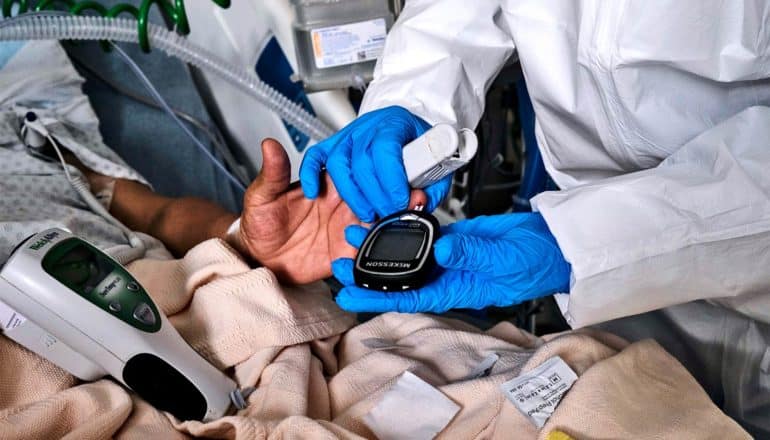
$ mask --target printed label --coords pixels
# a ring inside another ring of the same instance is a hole
[[[381,18],[372,20],[344,25],[334,26],[316,29],[311,31],[311,35],[315,62],[317,68],[321,69],[362,62],[377,59],[382,53],[385,43],[385,39],[387,32],[385,18]]]
[[[26,318],[9,307],[5,303],[0,302],[0,330],[7,331],[13,330],[15,328],[26,322]]]
[[[538,428],[542,428],[553,413],[564,395],[577,379],[577,375],[560,357],[556,356],[547,360],[538,367],[509,381],[502,384],[501,389],[508,399]]]
[[[38,240],[30,246],[29,245],[29,249],[37,251],[49,243],[60,235],[59,232],[53,231],[44,236],[44,237]]]

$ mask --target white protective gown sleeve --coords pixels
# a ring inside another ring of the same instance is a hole
[[[383,56],[379,60],[375,69],[375,78],[365,94],[360,113],[393,105],[403,106],[432,124],[448,123],[461,127],[475,127],[483,112],[486,90],[515,50],[507,21],[500,15],[500,0],[409,0],[387,38]]]
[[[562,1],[494,0],[410,0],[389,36],[361,111],[399,104],[433,123],[446,122],[473,128],[481,117],[486,89],[515,49],[523,69],[536,112],[536,132],[547,170],[563,191],[544,193],[533,204],[543,214],[573,270],[570,296],[561,296],[560,305],[571,325],[579,327],[699,299],[713,299],[761,321],[770,322],[770,183],[770,28],[770,3],[762,1],[672,0]]]

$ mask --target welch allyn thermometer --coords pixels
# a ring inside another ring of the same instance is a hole
[[[94,246],[60,229],[49,229],[33,236],[19,245],[0,272],[0,326],[8,337],[81,379],[90,381],[111,375],[158,409],[168,411],[180,419],[210,421],[226,415],[233,401],[238,406],[245,406],[244,399],[234,382],[198,355],[180,336],[137,281],[124,267]]]

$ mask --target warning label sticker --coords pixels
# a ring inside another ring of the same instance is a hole
[[[320,69],[363,62],[377,59],[382,53],[387,32],[386,20],[382,18],[367,21],[316,29],[311,31],[315,64]]]
[[[502,384],[501,389],[508,399],[538,428],[542,428],[553,413],[563,397],[577,379],[577,375],[560,357],[556,356],[547,360],[538,367],[509,381]]]
[[[0,302],[0,330],[9,331],[19,326],[25,322],[26,318],[9,307],[5,303]]]

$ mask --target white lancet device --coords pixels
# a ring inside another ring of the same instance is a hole
[[[49,229],[33,236],[20,244],[0,272],[0,326],[7,336],[83,380],[91,381],[109,375],[130,388],[158,409],[168,411],[180,419],[210,421],[225,415],[230,408],[233,393],[238,394],[236,384],[197,354],[180,336],[137,281],[123,266],[89,243],[60,229]]]
[[[475,133],[469,129],[463,129],[458,131],[449,124],[438,124],[404,147],[402,152],[404,165],[408,180],[413,188],[424,188],[444,178],[469,162],[476,154],[478,143]]]

